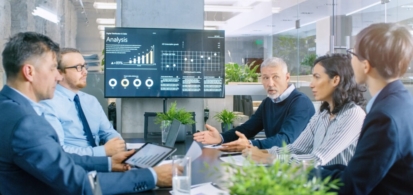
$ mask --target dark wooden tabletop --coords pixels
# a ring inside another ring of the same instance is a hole
[[[221,165],[222,161],[218,159],[220,158],[222,152],[216,149],[208,148],[203,148],[201,156],[194,160],[191,164],[191,185],[193,185],[208,182],[214,182],[219,184],[226,180],[228,176],[224,169]],[[187,151],[191,145],[193,141],[192,136],[188,136],[185,142],[177,142],[174,146],[178,149],[173,155],[185,155]],[[141,195],[169,195],[172,188],[157,188],[152,190],[139,193],[134,193]],[[140,138],[129,138],[124,140],[128,143],[139,143],[148,142],[159,143],[161,138],[150,138],[146,139]]]

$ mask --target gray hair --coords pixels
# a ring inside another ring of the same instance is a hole
[[[280,58],[274,57],[273,57],[266,59],[261,65],[261,71],[263,67],[271,67],[282,66],[283,69],[285,73],[288,73],[288,68],[284,60]]]

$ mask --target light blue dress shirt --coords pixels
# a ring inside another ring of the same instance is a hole
[[[294,91],[295,87],[295,85],[294,84],[290,84],[288,87],[280,96],[275,99],[270,99],[275,103],[279,103],[283,101],[288,98],[290,94]]]
[[[99,143],[105,143],[109,140],[116,137],[121,138],[121,135],[115,130],[113,128],[97,99],[93,96],[80,91],[77,93],[79,97],[82,108],[87,120],[97,147],[93,147],[88,143],[81,119],[80,118],[74,100],[75,93],[57,84],[53,99],[42,101],[40,102],[46,107],[45,114],[45,118],[51,124],[58,134],[60,143],[65,151],[71,153],[75,153],[80,155],[101,156],[106,156],[106,154],[104,146],[99,146]]]
[[[92,147],[88,142],[84,131],[82,122],[79,116],[74,100],[75,93],[57,84],[53,99],[47,100],[39,102],[43,105],[44,116],[57,132],[59,139],[61,145],[66,152],[79,154],[79,155],[102,156],[106,156],[106,154],[103,146]],[[76,94],[78,94],[82,108],[87,120],[97,145],[101,142],[105,142],[115,137],[122,137],[113,127],[109,121],[101,106],[95,97],[80,91]],[[157,181],[157,176],[155,171],[151,168],[149,168],[154,178],[155,184]],[[109,165],[109,171],[111,171],[111,159],[108,157]]]
[[[373,104],[378,95],[379,95],[381,91],[381,89],[378,93],[369,100],[366,106],[366,113],[370,113],[368,112],[370,111]]]

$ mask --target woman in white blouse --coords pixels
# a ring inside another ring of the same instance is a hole
[[[315,100],[322,101],[319,112],[314,115],[304,130],[294,142],[284,147],[273,147],[267,150],[260,150],[255,147],[249,147],[243,151],[244,156],[249,155],[257,162],[267,162],[275,159],[293,162],[312,161],[319,165],[341,164],[346,165],[354,154],[355,149],[365,116],[365,113],[359,105],[364,104],[364,99],[362,94],[363,90],[360,86],[356,84],[353,70],[351,66],[351,57],[345,54],[333,54],[320,57],[314,62],[313,74],[313,78],[310,85]],[[283,154],[285,150],[288,154]]]

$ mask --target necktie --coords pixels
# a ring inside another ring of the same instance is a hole
[[[81,106],[79,98],[77,94],[76,94],[74,98],[74,101],[79,113],[79,116],[82,122],[84,131],[85,131],[88,142],[90,143],[92,147],[96,147],[96,144],[94,139],[93,138],[91,130],[89,126],[86,118]]]

